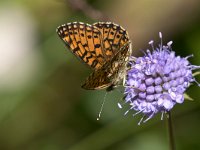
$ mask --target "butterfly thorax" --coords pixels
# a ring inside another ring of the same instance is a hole
[[[126,46],[122,49],[124,50],[119,51],[119,54],[114,56],[111,60],[107,67],[105,68],[107,68],[106,72],[109,72],[108,77],[109,77],[111,81],[114,86],[120,85],[121,82],[125,79],[127,70],[128,70],[127,64],[129,60],[129,58],[131,54],[132,48],[131,50],[130,43],[127,44],[129,45],[124,45]]]

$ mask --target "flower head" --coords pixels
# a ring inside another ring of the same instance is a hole
[[[176,56],[174,51],[171,50],[172,41],[168,42],[166,46],[162,45],[162,35],[163,34],[159,33],[161,39],[161,43],[158,48],[154,48],[153,41],[148,42],[152,47],[153,51],[147,50],[145,56],[137,58],[132,57],[130,62],[131,68],[127,73],[127,78],[125,84],[125,102],[131,106],[129,110],[135,110],[136,112],[134,115],[141,113],[144,114],[139,123],[148,121],[150,119],[156,114],[160,112],[163,114],[169,111],[173,108],[175,104],[179,103],[180,104],[184,102],[184,93],[189,86],[191,82],[197,82],[192,74],[192,70],[199,69],[200,66],[191,65],[188,60],[189,56],[184,58],[179,56]],[[128,110],[125,114],[129,111]]]

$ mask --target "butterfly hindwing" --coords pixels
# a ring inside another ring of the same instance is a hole
[[[109,72],[107,72],[104,70],[102,69],[104,68],[100,68],[100,69],[95,71],[90,74],[88,78],[87,78],[82,86],[82,88],[89,90],[102,89],[106,88],[112,85],[112,81],[111,83],[109,78],[106,77],[109,75]]]
[[[99,89],[108,88],[112,86],[117,86],[120,82],[123,78],[124,79],[127,68],[127,65],[129,57],[131,54],[131,45],[130,41],[125,44],[124,45],[112,58],[112,59],[105,63],[102,67],[95,71],[87,78],[85,82],[82,86],[82,88],[90,90]]]

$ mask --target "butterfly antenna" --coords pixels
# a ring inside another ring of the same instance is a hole
[[[97,119],[98,121],[100,119],[103,108],[106,98],[108,92],[107,91],[102,102],[101,106]]]

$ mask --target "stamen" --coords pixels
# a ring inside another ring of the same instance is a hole
[[[191,65],[189,66],[187,67],[193,70],[200,69],[200,66],[193,65]]]
[[[153,59],[151,54],[150,50],[147,49],[147,52],[148,56],[150,59],[151,60]],[[149,61],[147,62],[151,63],[151,61]]]
[[[132,109],[127,110],[124,114],[125,115],[129,114],[127,113]]]
[[[152,39],[151,42],[150,40],[148,44],[151,45],[153,52],[154,50],[154,44],[153,46],[154,41]]]
[[[121,110],[122,109],[122,105],[119,103],[118,102],[118,106]]]
[[[145,116],[144,114],[143,116],[138,123],[138,125],[141,125],[141,123],[143,120]]]
[[[150,40],[148,44],[151,45],[155,42],[152,40],[151,41]]]
[[[195,79],[193,79],[196,84],[200,87],[200,83]]]
[[[123,105],[125,105],[127,103],[124,101],[125,100],[125,97],[122,97],[119,101],[122,101],[122,103],[120,103],[118,102],[117,104],[119,108],[121,109]],[[123,101],[122,100],[123,100]]]
[[[154,111],[148,118],[143,121],[144,124],[146,122],[154,116]]]
[[[131,109],[133,109],[134,105],[130,107],[124,114],[124,115],[128,115],[127,114]]]
[[[162,33],[160,31],[159,34],[160,39],[162,39]]]
[[[132,107],[128,109],[124,114],[125,115],[127,115],[131,109]]]
[[[173,43],[173,41],[169,41],[167,44],[168,48],[169,46],[170,48]]]
[[[133,113],[133,117],[142,112],[145,108],[139,111],[134,114]]]
[[[191,55],[190,55],[184,58],[186,59],[190,58],[194,56],[192,53]]]
[[[161,52],[163,44],[162,39],[162,34],[163,33],[159,32],[159,36],[161,41],[160,50]]]

